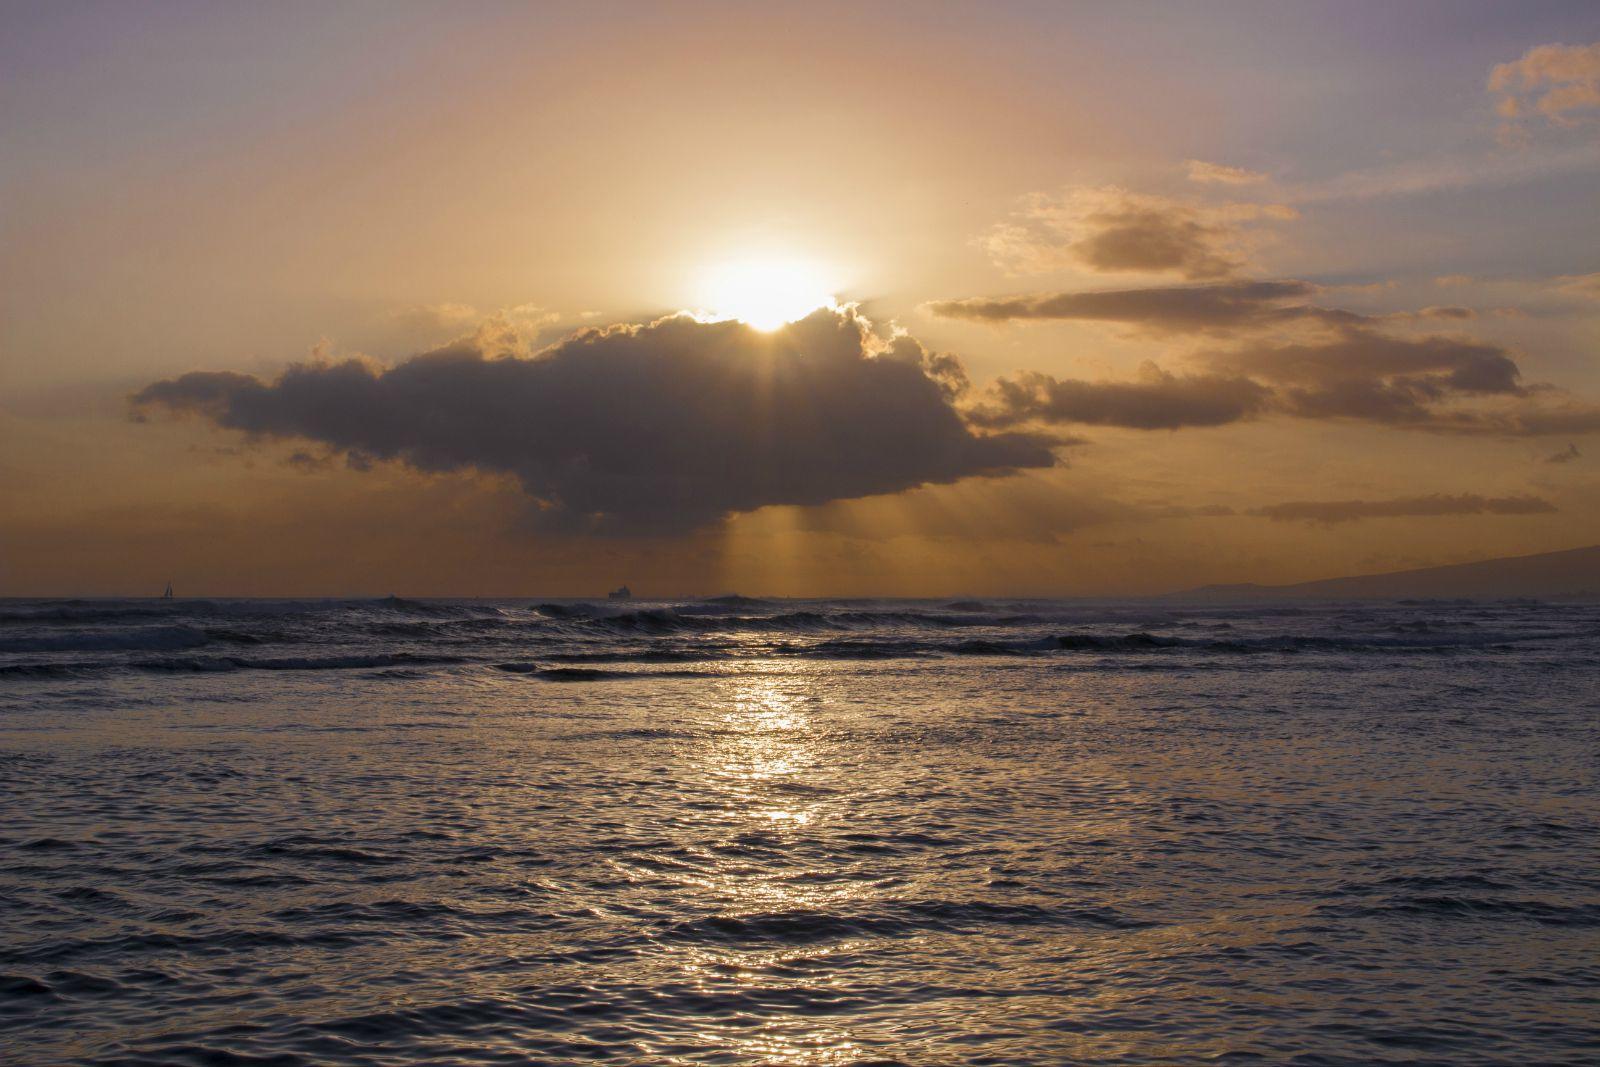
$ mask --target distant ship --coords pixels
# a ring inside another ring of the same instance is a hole
[[[174,599],[174,592],[170,579],[161,595],[161,599]]]
[[[626,600],[632,598],[632,593],[628,586],[624,585],[608,593],[608,599],[619,600]]]

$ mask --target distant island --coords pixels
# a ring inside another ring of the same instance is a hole
[[[1215,601],[1235,601],[1297,599],[1494,599],[1519,598],[1600,600],[1600,545],[1584,548],[1371,575],[1351,576],[1285,585],[1238,584],[1205,586],[1168,595],[1168,599]]]

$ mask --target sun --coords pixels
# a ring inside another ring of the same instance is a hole
[[[803,317],[816,309],[835,306],[835,299],[819,266],[806,260],[791,258],[753,258],[720,263],[707,268],[702,274],[698,288],[700,302],[706,310],[701,313],[712,319],[738,319],[759,330],[770,331]]]

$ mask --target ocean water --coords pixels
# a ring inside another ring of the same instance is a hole
[[[1600,607],[1573,604],[1447,603],[1234,607],[1058,602],[760,601],[728,598],[672,604],[503,601],[4,601],[0,620],[0,1063],[38,1065],[1394,1063],[1600,1063]]]

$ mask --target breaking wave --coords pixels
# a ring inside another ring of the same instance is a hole
[[[1583,612],[1557,612],[1539,605],[1374,605],[1316,609],[1286,604],[1259,608],[1183,608],[1154,603],[1097,604],[1067,601],[795,601],[729,596],[697,601],[653,602],[552,601],[543,603],[406,599],[245,601],[9,601],[0,606],[0,679],[23,681],[117,672],[319,671],[400,668],[418,671],[537,662],[539,670],[637,665],[697,664],[772,658],[855,661],[959,658],[1147,660],[1152,666],[1223,657],[1386,656],[1497,655],[1514,649],[1573,648],[1600,635],[1600,626]]]

